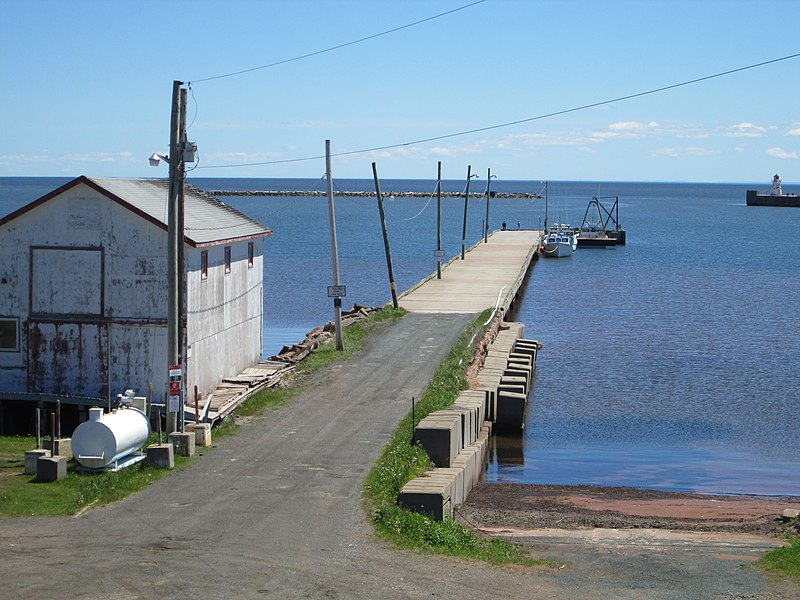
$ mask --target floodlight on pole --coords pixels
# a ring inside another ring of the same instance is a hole
[[[163,154],[158,153],[154,153],[148,158],[150,166],[154,167],[158,166],[161,160],[165,161],[165,162],[169,163],[169,157]]]

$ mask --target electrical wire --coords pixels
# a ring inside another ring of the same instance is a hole
[[[334,46],[299,56],[259,66],[219,75],[193,80],[195,84],[244,74],[301,60],[350,46],[374,39],[380,37],[419,25],[441,17],[446,16],[485,2],[487,0],[478,0],[445,12],[441,13],[404,25]]]
[[[648,90],[547,113],[531,117],[488,126],[411,141],[331,154],[332,157],[346,156],[399,148],[418,144],[422,144],[500,129],[541,120],[633,99],[655,94],[729,75],[800,57],[800,53],[789,55],[685,81]],[[324,155],[270,161],[219,165],[210,165],[198,168],[233,168],[283,164],[323,159]]]

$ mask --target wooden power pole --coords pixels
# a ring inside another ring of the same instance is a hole
[[[441,197],[442,177],[441,175],[442,165],[441,161],[438,161],[437,190],[437,245],[436,249],[437,267],[437,279],[441,279],[442,275],[442,261],[443,255],[441,235],[441,220],[442,212]]]
[[[330,140],[325,140],[327,191],[329,210],[330,230],[332,249],[332,259],[333,285],[329,290],[329,296],[332,296],[334,300],[334,316],[335,336],[336,350],[344,350],[341,317],[342,311],[341,307],[342,303],[341,299],[344,295],[342,287],[340,283],[338,251],[332,181],[331,160]]]
[[[372,166],[379,210],[385,250],[393,306],[396,310],[399,306],[394,275],[387,227],[385,217],[383,202],[383,198],[381,193],[377,171],[376,163],[373,161]]]
[[[167,350],[169,366],[182,364],[181,348],[183,344],[184,335],[182,302],[184,301],[182,264],[183,248],[183,198],[184,178],[183,143],[185,138],[186,118],[186,92],[181,81],[173,81],[170,131],[169,174],[168,219],[168,346]],[[167,434],[177,430],[177,416],[180,409],[180,400],[176,403],[168,387],[166,400]]]

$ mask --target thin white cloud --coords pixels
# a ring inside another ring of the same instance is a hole
[[[788,136],[800,136],[800,127],[796,128],[794,128],[788,131],[785,135]]]
[[[687,148],[686,151],[687,154],[693,156],[708,156],[717,154],[719,153],[708,148],[693,146]]]
[[[766,133],[767,129],[764,127],[747,122],[743,122],[732,126],[723,134],[727,137],[761,137]]]
[[[657,149],[653,151],[653,155],[657,156],[676,157],[681,155],[678,150],[674,148],[670,147],[666,147],[664,148]]]
[[[623,122],[617,122],[609,124],[608,128],[613,131],[641,133],[655,129],[659,127],[658,123],[654,121],[648,123],[644,123],[636,121],[625,121]]]
[[[772,157],[782,159],[800,159],[800,155],[796,152],[790,152],[778,147],[773,147],[766,150],[767,154]]]

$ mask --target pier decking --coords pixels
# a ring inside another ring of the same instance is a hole
[[[495,306],[500,297],[500,308],[507,310],[513,301],[535,256],[543,233],[537,230],[501,230],[490,234],[487,243],[480,242],[467,252],[464,261],[458,256],[442,267],[442,279],[437,279],[436,273],[400,297],[400,306],[411,312],[430,313],[476,313]]]

